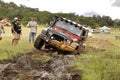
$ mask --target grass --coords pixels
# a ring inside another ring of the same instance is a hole
[[[11,33],[11,27],[4,27],[5,29],[5,34],[3,34],[3,38],[0,42],[0,60],[9,59],[13,58],[13,56],[15,56],[27,53],[32,52],[33,46],[33,44],[28,42],[29,30],[29,28],[23,27],[22,28],[22,33],[20,41],[19,39],[19,44],[17,46],[13,46],[11,43],[11,41],[13,37]],[[37,36],[39,34],[41,30],[41,29],[45,26],[41,25],[38,27],[38,31]]]
[[[81,56],[77,56],[74,61],[72,65],[73,67],[77,68],[77,69],[82,71],[83,80],[120,80],[120,75],[119,77],[120,73],[120,49],[119,51],[120,47],[120,42],[119,40],[115,40],[114,36],[116,35],[120,35],[120,31],[118,30],[113,30],[111,31],[112,33],[108,35],[106,34],[94,34],[93,38],[90,42],[88,38],[87,43],[90,47],[91,46],[95,47],[96,44],[99,50],[99,48],[103,48],[106,50],[104,51],[96,51],[96,53],[93,49],[93,51],[89,51],[85,53],[87,54],[81,54]],[[97,37],[96,43],[92,40],[96,39]],[[99,44],[97,40],[101,40],[99,42]],[[110,45],[111,44],[113,45]]]

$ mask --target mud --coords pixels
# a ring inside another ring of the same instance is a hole
[[[75,69],[71,67],[71,64],[73,60],[75,57],[75,55],[60,55],[55,53],[47,55],[48,56],[50,56],[45,58],[49,58],[48,60],[42,59],[45,60],[45,62],[43,61],[44,62],[43,64],[41,60],[45,54],[47,52],[40,51],[36,51],[37,53],[33,55],[29,54],[31,55],[23,55],[17,58],[12,61],[3,61],[3,64],[1,61],[0,68],[0,80],[82,80],[81,77],[80,71],[76,70]],[[37,58],[39,59],[36,59]]]

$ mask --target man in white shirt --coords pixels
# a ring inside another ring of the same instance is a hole
[[[37,28],[38,24],[37,23],[34,19],[34,16],[33,18],[32,16],[31,21],[29,21],[27,25],[30,29],[29,36],[29,42],[34,42],[35,40],[35,39],[37,32]]]

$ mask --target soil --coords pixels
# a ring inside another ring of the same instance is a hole
[[[81,76],[80,71],[77,70],[71,67],[71,64],[75,56],[76,55],[62,55],[61,53],[61,55],[56,52],[51,52],[40,50],[38,50],[34,49],[33,51],[34,53],[32,54],[31,52],[29,55],[29,53],[25,55],[22,55],[16,58],[16,57],[12,60],[1,61],[0,64],[0,80],[82,80]]]

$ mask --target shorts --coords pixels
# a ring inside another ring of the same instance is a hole
[[[13,39],[18,39],[19,41],[20,37],[20,34],[16,33],[13,33]]]

